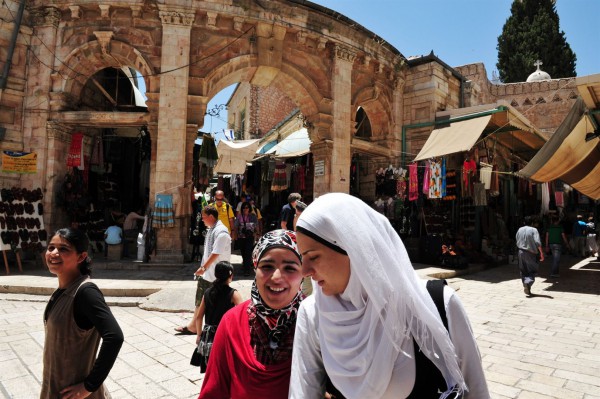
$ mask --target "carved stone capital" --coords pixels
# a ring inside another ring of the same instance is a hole
[[[80,7],[76,5],[72,5],[68,7],[71,11],[71,18],[74,19],[78,19],[81,17],[80,12]]]
[[[192,13],[188,13],[176,11],[163,10],[159,12],[160,19],[163,25],[176,25],[191,26],[194,21],[195,15]]]
[[[40,26],[53,26],[56,28],[58,27],[61,17],[60,10],[55,7],[48,7],[44,8],[40,8],[31,12],[31,14],[35,25]]]
[[[234,30],[238,31],[242,31],[244,19],[240,17],[234,17],[233,20],[233,26]]]
[[[333,47],[333,54],[335,59],[338,59],[346,61],[353,63],[357,56],[357,52],[346,46],[341,45],[336,43]]]
[[[110,15],[110,5],[106,4],[100,4],[99,6],[101,14],[101,18],[106,19],[108,19]]]
[[[320,36],[317,40],[317,47],[320,51],[321,50],[325,49],[328,41],[328,39],[324,37]]]
[[[207,12],[207,21],[206,23],[207,27],[211,28],[212,29],[216,28],[217,19],[218,15],[216,12]]]
[[[97,39],[100,44],[101,48],[103,54],[109,54],[110,52],[110,42],[113,36],[113,32],[111,31],[95,31],[93,32]]]
[[[402,92],[404,89],[404,88],[406,81],[405,77],[401,75],[398,75],[394,80],[394,86],[395,90]]]
[[[299,31],[296,36],[296,41],[301,44],[305,44],[308,36],[308,33],[304,31]]]
[[[62,124],[50,121],[48,121],[46,127],[47,138],[67,143],[71,141],[71,135],[68,127]]]
[[[142,6],[140,5],[131,5],[130,8],[132,12],[132,17],[137,18],[139,18],[141,15]]]

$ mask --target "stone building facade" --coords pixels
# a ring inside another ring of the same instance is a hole
[[[95,140],[108,128],[118,136],[122,131],[146,129],[151,139],[149,198],[188,182],[192,173],[193,145],[198,129],[202,127],[208,101],[223,88],[242,81],[267,92],[271,88],[285,94],[306,118],[314,161],[324,161],[325,173],[314,178],[314,195],[335,191],[348,192],[350,165],[354,154],[363,154],[374,163],[405,162],[420,149],[432,128],[418,124],[434,120],[437,111],[506,99],[519,105],[526,116],[550,134],[572,101],[569,79],[532,84],[492,85],[487,78],[482,64],[451,68],[434,56],[410,60],[373,33],[336,12],[313,3],[297,0],[275,0],[263,3],[247,0],[219,0],[200,2],[185,0],[145,1],[140,0],[90,1],[75,4],[71,1],[28,1],[20,26],[17,21],[18,1],[6,0],[0,11],[4,23],[0,26],[0,63],[2,67],[11,59],[5,87],[0,87],[0,125],[4,133],[0,150],[37,153],[37,174],[0,174],[2,186],[40,187],[45,194],[46,224],[52,230],[69,222],[55,202],[61,179],[68,171],[64,160],[74,132],[84,131],[84,154],[90,154]],[[125,67],[135,69],[145,81],[147,109],[141,110],[124,101],[130,91],[111,86],[110,79],[99,79]],[[156,261],[182,261],[187,218],[176,219],[176,228],[159,229]],[[371,133],[366,137],[355,137],[358,109],[368,115]]]

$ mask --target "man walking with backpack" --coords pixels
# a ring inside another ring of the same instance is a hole
[[[216,201],[210,205],[214,206],[217,210],[219,214],[218,219],[222,222],[224,226],[228,228],[232,240],[235,241],[237,238],[237,233],[235,227],[235,214],[231,206],[225,199],[225,193],[221,190],[216,190],[214,200]]]

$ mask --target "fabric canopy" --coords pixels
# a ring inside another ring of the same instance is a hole
[[[451,123],[447,126],[433,130],[427,141],[417,156],[413,161],[417,161],[470,150],[479,138],[491,119],[491,115],[487,115],[479,117]]]
[[[301,128],[288,136],[264,153],[271,154],[279,158],[286,158],[302,156],[310,152],[310,145],[311,143],[308,132],[306,128]]]
[[[219,157],[214,170],[215,173],[225,173],[244,174],[246,167],[246,163],[253,159],[259,144],[259,139],[254,140],[250,140],[230,141],[222,140],[218,142],[217,150]]]
[[[595,125],[587,112],[583,99],[580,96],[563,122],[548,141],[523,169],[517,173],[521,176],[539,182],[548,182],[554,180],[562,180],[580,192],[594,199],[600,199],[600,138],[596,137],[586,142],[586,135],[594,130]]]
[[[505,101],[499,101],[491,104],[449,110],[436,113],[436,128],[432,132],[422,149],[414,160],[416,161],[470,150],[482,135],[487,139],[494,141],[509,149],[515,154],[525,159],[530,159],[548,140],[533,126],[531,122]]]

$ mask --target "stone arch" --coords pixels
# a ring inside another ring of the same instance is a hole
[[[362,107],[369,117],[371,124],[373,138],[380,138],[388,133],[390,129],[392,119],[390,114],[392,107],[387,97],[385,88],[380,85],[376,84],[375,85],[363,88],[357,92],[352,100],[352,109],[351,113],[354,119],[358,107]]]
[[[291,65],[283,63],[279,73],[270,84],[284,93],[295,102],[305,116],[311,116],[321,112],[329,113],[330,109],[323,109],[323,96],[319,91],[315,83],[306,75]],[[258,65],[256,55],[245,55],[238,57],[229,59],[211,71],[211,73],[204,78],[204,94],[207,98],[211,98],[224,88],[241,81],[251,82],[254,73]]]
[[[87,80],[100,70],[110,67],[119,68],[127,65],[137,70],[142,74],[148,92],[158,91],[158,83],[150,63],[146,60],[143,54],[129,44],[116,40],[110,41],[110,50],[105,49],[99,41],[95,40],[76,48],[66,57],[57,73],[60,79],[54,79],[52,91],[67,93],[74,98],[78,98]]]

